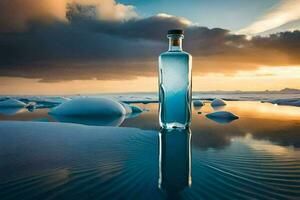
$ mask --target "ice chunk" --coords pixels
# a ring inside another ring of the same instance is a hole
[[[239,117],[230,112],[224,111],[219,111],[211,113],[210,113],[206,115],[206,117],[216,122],[224,124],[224,123],[228,123],[239,118]]]
[[[221,99],[217,98],[213,100],[211,104],[212,107],[224,106],[227,104]]]
[[[131,109],[132,109],[132,113],[140,113],[144,111],[139,107],[134,105],[130,105]]]
[[[20,101],[15,99],[10,98],[2,101],[0,101],[0,107],[4,107],[8,108],[8,107],[12,108],[13,107],[17,108],[21,108],[26,106],[26,104]]]
[[[300,108],[300,100],[296,101],[295,101],[290,104],[290,105],[295,106],[299,106]]]
[[[126,114],[126,111],[124,107],[119,102],[112,99],[106,98],[100,97],[102,98],[88,97],[81,97],[66,101],[53,109],[48,113],[53,115],[70,116],[81,117],[88,116],[92,116],[94,117],[99,116],[103,117],[114,116],[121,116]]]
[[[119,126],[123,122],[125,117],[126,111],[123,105],[117,101],[109,98],[80,97],[65,102],[53,109],[49,112],[55,119],[61,122],[74,123],[89,125],[106,126]]]
[[[299,106],[300,108],[300,99],[276,99],[267,101],[264,102],[269,102],[273,104],[282,105],[297,106]]]
[[[194,107],[200,107],[204,106],[204,103],[200,100],[194,100],[193,103]]]
[[[18,100],[20,100],[28,104],[30,103],[34,103],[37,105],[33,106],[37,109],[46,108],[51,108],[55,107],[64,102],[70,100],[70,98],[57,96],[58,97],[48,96],[33,96],[31,97],[23,97]]]
[[[47,102],[58,103],[63,103],[63,102],[71,100],[71,98],[65,97],[47,97],[49,98],[45,99]]]

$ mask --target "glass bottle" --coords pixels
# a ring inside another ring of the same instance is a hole
[[[167,36],[169,39],[169,51],[162,53],[159,57],[159,122],[161,127],[166,128],[185,128],[189,126],[191,122],[191,112],[192,78],[191,72],[192,68],[192,56],[186,52],[185,53],[182,49],[183,30],[169,30]]]

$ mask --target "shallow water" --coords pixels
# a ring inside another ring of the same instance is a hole
[[[126,119],[122,122],[117,132],[110,128],[98,131],[96,126],[78,126],[74,129],[58,126],[50,132],[37,125],[20,130],[16,130],[14,126],[8,127],[0,126],[0,199],[156,199],[300,199],[300,108],[288,106],[278,106],[268,103],[231,101],[227,106],[216,109],[230,111],[239,116],[238,120],[223,124],[208,119],[204,115],[213,111],[208,102],[204,107],[193,110],[193,122],[190,130],[178,133],[160,132],[158,127],[157,104],[137,104],[141,107],[150,110],[136,117]],[[25,110],[21,111],[14,115],[8,115],[0,114],[0,120],[49,121],[57,121],[47,114],[47,108],[31,113]],[[67,124],[70,128],[75,125]],[[137,127],[133,129],[124,127]]]

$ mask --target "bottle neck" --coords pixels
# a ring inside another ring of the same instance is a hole
[[[169,36],[168,35],[169,41],[169,51],[182,51],[182,41],[183,37],[181,34],[180,36],[176,35],[175,36],[173,35]]]

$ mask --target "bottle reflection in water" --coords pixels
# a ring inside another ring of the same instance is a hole
[[[189,126],[191,121],[191,77],[192,59],[191,55],[183,51],[182,52],[182,48],[183,30],[168,30],[169,46],[169,50],[161,54],[159,58],[159,99],[160,103],[159,112],[159,116],[160,126],[164,128],[185,128]]]
[[[191,186],[192,179],[191,176],[191,149],[190,145],[191,139],[191,133],[190,129],[161,129],[159,136],[159,176],[158,185],[160,189],[166,192],[169,197],[177,197],[181,191],[187,187]]]

